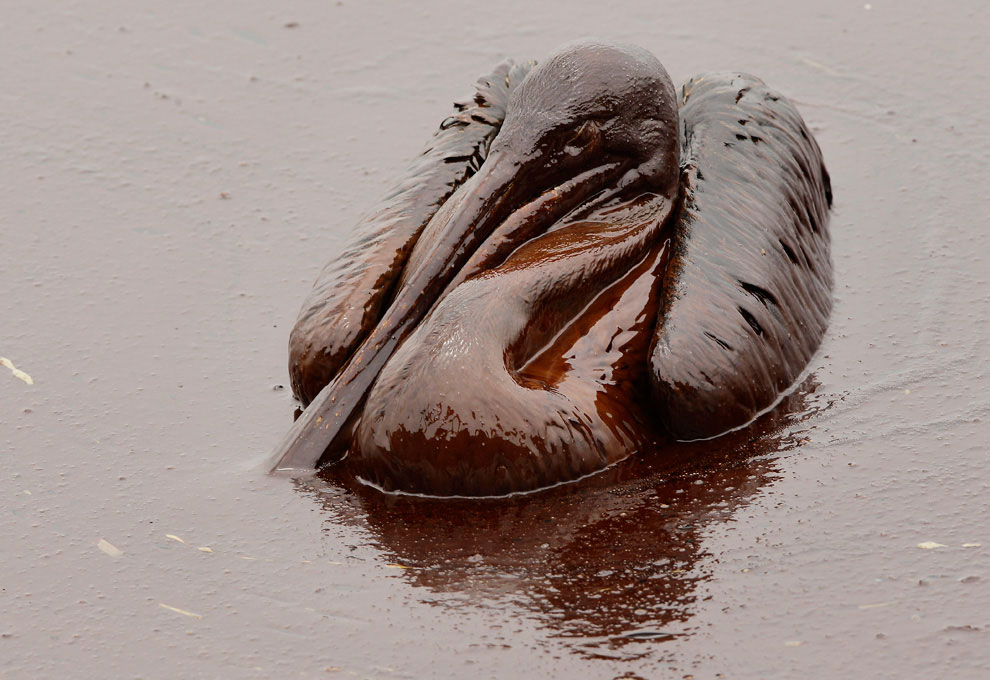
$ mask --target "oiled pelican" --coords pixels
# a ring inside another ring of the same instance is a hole
[[[307,407],[275,454],[274,469],[312,469],[348,454],[363,478],[386,489],[442,495],[491,495],[535,489],[587,475],[641,450],[662,456],[664,438],[694,439],[714,436],[746,423],[772,404],[795,381],[820,343],[830,310],[832,277],[827,222],[832,193],[819,149],[796,109],[757,78],[740,74],[703,74],[684,83],[679,102],[669,76],[655,57],[638,47],[583,41],[565,46],[542,64],[502,65],[479,83],[473,100],[456,106],[419,158],[321,273],[290,336],[290,370],[294,392]]]

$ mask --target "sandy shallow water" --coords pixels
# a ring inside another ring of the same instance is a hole
[[[0,353],[18,372],[0,365],[0,676],[135,678],[585,678],[981,678],[990,676],[990,377],[987,373],[990,114],[990,4],[976,0],[938,6],[917,2],[785,2],[485,3],[262,3],[251,0],[234,8],[212,3],[40,3],[9,8],[0,19],[0,155]],[[291,424],[293,407],[285,368],[287,333],[312,280],[342,238],[478,77],[504,57],[541,58],[559,44],[587,34],[632,42],[654,51],[678,82],[705,69],[750,71],[795,100],[822,146],[836,198],[831,224],[837,284],[832,324],[807,382],[778,412],[731,438],[678,450],[689,462],[674,476],[636,459],[587,482],[531,497],[485,503],[387,498],[335,476],[303,483],[265,476],[258,466]]]

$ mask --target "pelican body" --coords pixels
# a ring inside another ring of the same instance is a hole
[[[818,146],[794,106],[752,75],[703,74],[685,82],[679,95],[656,57],[638,47],[584,41],[564,46],[541,65],[505,63],[479,82],[473,99],[458,104],[402,179],[361,223],[319,276],[290,336],[290,374],[294,393],[307,407],[275,453],[273,469],[315,469],[348,455],[362,478],[387,490],[438,495],[486,496],[533,490],[592,474],[638,451],[662,456],[662,441],[710,438],[744,425],[772,405],[796,381],[820,343],[830,313],[832,277],[828,225],[831,190]]]

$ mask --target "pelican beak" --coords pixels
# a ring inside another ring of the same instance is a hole
[[[547,159],[536,153],[522,159],[518,154],[493,149],[477,174],[467,181],[447,202],[424,229],[393,300],[384,316],[337,376],[318,395],[297,420],[273,456],[272,470],[314,469],[345,456],[349,439],[370,387],[399,344],[419,325],[448,287],[463,279],[467,263],[483,266],[471,259],[500,226],[510,222],[517,227],[501,234],[501,247],[494,248],[497,257],[576,207],[592,193],[599,190],[621,170],[622,163],[612,162],[588,170],[554,188],[553,184],[565,170],[549,171]]]

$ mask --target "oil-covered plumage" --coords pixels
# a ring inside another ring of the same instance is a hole
[[[330,380],[379,321],[421,231],[450,195],[480,167],[504,120],[509,91],[518,85],[532,67],[532,63],[517,64],[507,61],[479,80],[473,97],[456,104],[450,116],[445,118],[423,152],[415,158],[401,178],[382,199],[378,207],[360,221],[338,253],[324,268],[304,302],[297,321],[290,335],[289,370],[293,391],[304,404],[308,404]]]
[[[673,235],[674,255],[665,280],[663,313],[651,359],[658,410],[672,435],[685,439],[711,437],[745,423],[773,403],[801,373],[822,340],[831,306],[832,267],[829,252],[828,210],[832,193],[819,148],[794,106],[755,77],[741,74],[702,74],[686,82],[682,89],[683,160],[685,168],[685,201]]]
[[[705,438],[744,424],[776,399],[797,378],[821,340],[830,307],[831,268],[827,232],[828,181],[817,146],[794,108],[752,76],[701,76],[686,83],[680,103],[661,63],[641,48],[583,40],[563,47],[540,66],[502,67],[481,85],[473,104],[444,121],[432,144],[320,277],[290,340],[290,368],[297,397],[311,403],[276,452],[275,469],[298,469],[328,464],[346,453],[362,477],[387,489],[442,495],[488,495],[531,490],[584,476],[640,451],[662,457],[664,438]]]

